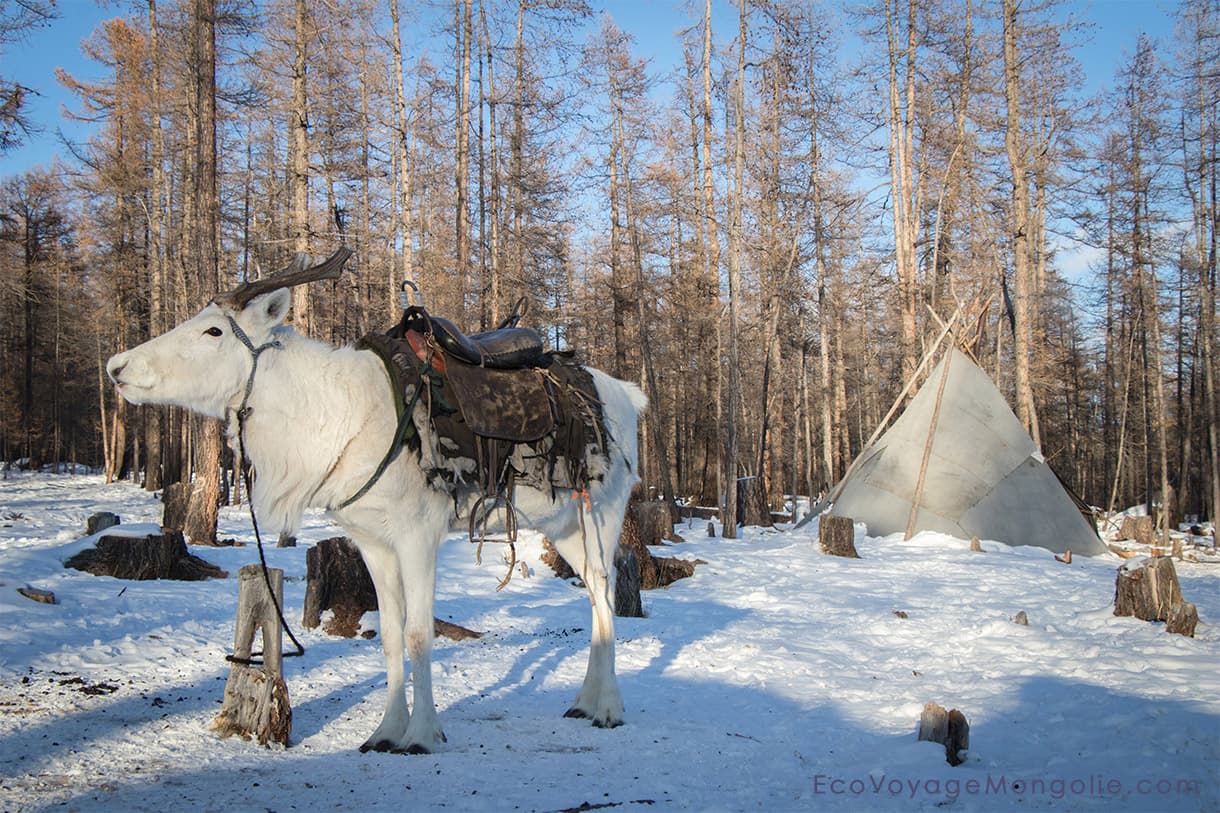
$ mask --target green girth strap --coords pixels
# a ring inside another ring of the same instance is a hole
[[[392,389],[395,406],[398,414],[398,421],[395,433],[387,452],[370,478],[356,493],[338,505],[338,509],[346,508],[364,496],[377,482],[391,463],[397,458],[406,443],[416,432],[413,415],[421,394],[428,385],[428,376],[432,368],[430,364],[424,363],[410,400],[404,405],[401,395],[403,390],[398,367],[379,343],[367,343],[362,340],[360,346],[374,351],[381,360],[387,371]]]

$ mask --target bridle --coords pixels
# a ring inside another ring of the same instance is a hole
[[[252,391],[260,357],[265,350],[282,348],[282,343],[277,339],[272,339],[257,348],[232,315],[225,313],[226,317],[234,335],[247,349],[251,353],[252,361],[252,367],[247,379],[242,400],[237,412],[240,428],[249,412],[248,404]],[[244,443],[242,451],[244,455]]]

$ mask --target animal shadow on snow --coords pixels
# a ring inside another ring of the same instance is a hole
[[[801,704],[770,690],[701,677],[686,667],[666,672],[687,638],[656,655],[644,669],[622,672],[629,702],[628,725],[608,732],[571,724],[559,718],[567,688],[543,689],[527,675],[577,651],[577,647],[536,647],[516,658],[496,684],[447,708],[451,744],[437,754],[409,759],[396,755],[357,753],[353,747],[271,750],[216,739],[214,753],[231,749],[232,759],[211,759],[202,767],[182,758],[178,766],[160,762],[145,775],[117,765],[113,776],[90,777],[91,784],[111,783],[110,790],[80,789],[66,808],[162,810],[168,793],[185,806],[197,801],[217,810],[231,803],[248,810],[350,799],[352,809],[426,808],[442,805],[451,810],[482,810],[492,798],[501,809],[564,809],[591,799],[621,803],[642,799],[688,807],[692,800],[713,800],[718,809],[909,809],[913,801],[906,794],[816,795],[814,777],[865,779],[882,771],[887,779],[921,782],[931,779],[985,782],[996,775],[1028,780],[1119,778],[1126,789],[1121,795],[1085,795],[1055,800],[1029,792],[961,800],[971,809],[1023,809],[1046,804],[1074,810],[1217,810],[1219,799],[1212,763],[1220,737],[1220,718],[1189,701],[1154,699],[1057,677],[997,678],[1012,683],[1009,706],[989,709],[962,709],[973,718],[970,759],[950,769],[938,745],[915,742],[915,719],[907,732],[867,721],[867,709],[841,707],[830,689],[816,701]],[[153,708],[149,698],[129,697],[0,736],[0,771],[9,776],[38,775],[42,760],[67,748],[86,752],[90,743],[165,713],[167,725],[194,725],[197,711],[214,708],[215,696],[195,685],[159,690],[167,707]],[[1140,779],[1198,780],[1196,792],[1140,795],[1132,791]],[[339,713],[334,692],[301,705],[301,716],[332,722]],[[902,700],[924,699],[920,685],[878,685],[878,691]],[[22,809],[52,801],[34,791],[26,799],[7,791],[0,798]],[[536,777],[565,777],[562,783],[520,782],[523,757]],[[689,608],[733,618],[738,611],[700,601]],[[624,631],[623,640],[648,635],[645,621]],[[461,646],[445,647],[444,659],[461,663]],[[924,805],[943,805],[947,799],[933,795],[913,800]],[[368,681],[356,685],[351,697],[365,697]],[[1115,738],[1114,730],[1131,732],[1129,738]],[[504,717],[488,711],[507,705]]]

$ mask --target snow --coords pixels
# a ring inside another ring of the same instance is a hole
[[[258,559],[255,546],[190,549],[232,576],[205,582],[126,582],[65,569],[61,563],[93,540],[79,538],[88,515],[106,509],[122,516],[125,531],[149,532],[161,514],[156,498],[129,484],[104,485],[100,477],[17,473],[0,483],[0,810],[502,810],[962,810],[1220,810],[1220,589],[1215,565],[1176,562],[1185,598],[1197,604],[1202,622],[1195,639],[1165,633],[1163,626],[1111,615],[1117,556],[1058,562],[1044,549],[984,542],[984,553],[969,553],[968,542],[937,534],[857,539],[858,561],[820,555],[816,522],[791,530],[745,529],[739,540],[708,539],[705,521],[677,528],[688,539],[665,554],[706,560],[693,577],[645,595],[645,619],[618,619],[618,669],[628,724],[608,731],[562,717],[583,677],[591,621],[584,592],[549,574],[537,535],[524,533],[519,555],[533,571],[496,593],[504,564],[485,550],[481,567],[459,534],[442,548],[436,615],[488,634],[476,641],[437,640],[434,669],[437,701],[449,742],[433,756],[402,756],[356,752],[380,719],[386,687],[379,638],[339,639],[295,628],[308,652],[284,662],[293,708],[293,741],[288,749],[217,737],[209,728],[221,701],[232,641],[237,569]],[[962,710],[970,721],[970,750],[963,766],[949,767],[940,746],[915,740],[919,712],[927,701]],[[298,548],[267,548],[269,563],[286,571],[286,616],[298,623],[305,589],[305,546],[338,532],[312,514]],[[220,535],[252,540],[244,508],[223,509]],[[57,605],[36,604],[16,592],[25,584],[56,593]],[[1030,626],[1011,622],[1023,610]]]

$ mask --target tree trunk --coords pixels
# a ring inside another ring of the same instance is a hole
[[[1014,282],[1014,363],[1017,415],[1039,449],[1041,444],[1033,393],[1030,368],[1033,340],[1032,301],[1035,294],[1030,263],[1030,211],[1028,183],[1020,130],[1020,77],[1017,18],[1019,12],[1017,0],[1003,0],[1004,85],[1007,116],[1005,134],[1005,145],[1011,176],[1012,187],[1010,219],[1010,233]]]
[[[719,361],[723,346],[720,314],[719,274],[720,252],[719,234],[715,211],[715,197],[713,176],[712,129],[712,1],[705,0],[704,12],[702,60],[702,183],[701,258],[703,267],[702,294],[699,298],[700,344],[703,352],[700,365],[704,375],[704,404],[712,419],[703,431],[705,470],[712,465],[716,473],[714,493],[722,496],[727,490],[721,455],[719,451],[719,429],[722,425],[721,369]],[[706,483],[702,493],[707,494]]]
[[[742,0],[739,9],[739,48],[735,94],[734,177],[733,187],[732,214],[730,223],[728,372],[727,421],[724,471],[726,480],[723,534],[725,538],[737,538],[738,502],[737,479],[739,450],[738,425],[738,403],[740,399],[740,359],[738,345],[743,245],[744,154],[745,54],[747,36],[746,13],[748,0]]]
[[[471,0],[455,0],[456,61],[457,69],[455,160],[455,219],[456,283],[463,292],[467,289],[470,260],[470,240],[468,196],[469,184],[470,97],[472,41],[472,9]]]
[[[294,252],[307,252],[309,248],[309,146],[308,137],[309,117],[306,79],[309,35],[306,0],[294,0],[294,39],[291,93],[291,108],[289,112],[289,154],[291,206],[289,212],[289,228]],[[312,332],[308,286],[293,287],[293,319],[298,330],[307,336]]]
[[[217,161],[215,0],[193,0],[191,26],[191,53],[194,102],[192,113],[193,146],[194,150],[193,187],[190,191],[194,224],[190,240],[191,256],[197,292],[206,297],[218,289],[219,242],[219,200],[217,184]],[[220,495],[221,455],[222,451],[220,422],[214,419],[203,419],[198,422],[194,453],[195,484],[184,532],[194,544],[215,544]]]
[[[394,225],[395,244],[401,247],[398,255],[401,259],[401,267],[397,275],[391,263],[388,278],[388,305],[390,314],[396,312],[398,305],[399,281],[415,280],[413,256],[413,213],[412,209],[413,177],[410,161],[405,81],[402,67],[403,57],[400,33],[398,0],[390,0],[390,11],[392,23],[392,53],[394,68],[394,110],[395,144],[394,154],[397,171],[396,215]]]
[[[886,0],[885,6],[888,53],[888,76],[889,88],[888,121],[890,179],[895,247],[895,261],[898,285],[902,379],[906,380],[911,376],[918,362],[917,303],[917,286],[918,192],[915,185],[913,149],[915,102],[916,54],[916,0],[907,0],[904,45],[898,27],[901,21],[896,0]]]

